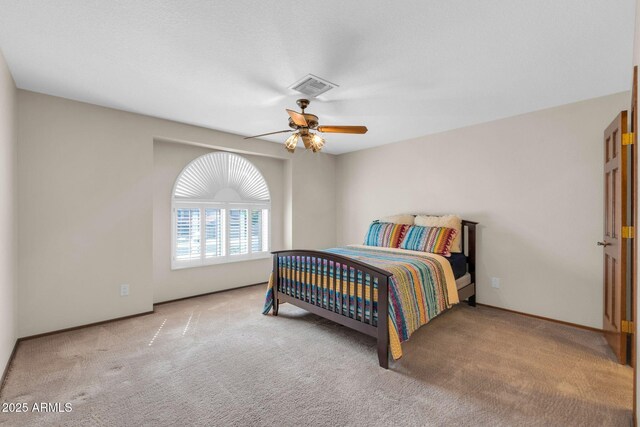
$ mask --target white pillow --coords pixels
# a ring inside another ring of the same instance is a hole
[[[407,214],[403,214],[401,215],[397,215],[385,217],[380,219],[379,221],[382,222],[387,222],[397,224],[401,224],[414,225],[414,215]]]
[[[461,219],[458,215],[429,216],[419,215],[415,217],[415,225],[421,226],[438,227],[446,227],[455,229],[458,232],[451,245],[450,252],[453,253],[462,253],[461,240],[463,235],[462,232],[462,226]]]

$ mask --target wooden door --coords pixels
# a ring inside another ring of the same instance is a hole
[[[637,95],[638,91],[638,66],[634,66],[633,72],[632,95],[630,124],[629,122],[631,137],[631,169],[630,173],[631,193],[631,223],[636,229],[637,223],[637,202],[637,181],[638,177],[637,172],[637,140],[638,128],[637,105],[638,99]],[[633,323],[631,334],[631,352],[630,361],[633,368],[633,415],[634,425],[637,425],[636,421],[637,401],[636,395],[637,391],[636,387],[637,383],[637,370],[636,349],[637,345],[636,341],[637,333],[637,249],[637,239],[634,237],[632,244],[630,257],[631,261],[631,295],[628,295],[632,302],[631,318],[630,319]]]
[[[627,239],[629,230],[626,226],[627,208],[627,146],[623,144],[623,135],[627,129],[627,112],[623,110],[606,129],[604,135],[605,165],[604,172],[604,240],[597,243],[604,248],[604,299],[603,328],[606,339],[617,357],[620,363],[627,364],[627,334],[623,331],[622,324],[626,319],[626,287]]]

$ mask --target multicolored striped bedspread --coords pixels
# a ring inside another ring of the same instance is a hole
[[[388,315],[390,348],[393,359],[396,360],[402,357],[401,343],[408,340],[412,333],[442,312],[459,302],[454,276],[450,265],[444,257],[434,254],[390,248],[371,247],[356,245],[323,250],[327,252],[349,257],[393,273],[389,282],[389,311]],[[263,313],[267,314],[273,307],[273,274],[269,281]],[[333,290],[327,289],[325,284],[330,280],[315,280],[312,282],[321,284],[323,292],[318,293],[333,301]],[[362,295],[361,290],[356,297],[353,291],[357,286],[344,286],[350,290],[349,299],[361,301]],[[377,285],[374,285],[374,324],[377,319]],[[365,293],[365,307],[370,308],[368,282]],[[325,278],[334,274],[325,266],[320,272]],[[358,315],[360,316],[360,304],[351,304],[358,307]],[[369,318],[369,309],[364,315]],[[352,276],[350,280],[352,285],[354,280]]]

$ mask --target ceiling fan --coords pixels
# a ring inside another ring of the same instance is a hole
[[[244,138],[245,139],[255,138],[282,133],[287,133],[294,132],[285,142],[285,148],[292,154],[301,138],[306,149],[310,149],[314,152],[319,152],[323,147],[325,142],[323,138],[314,131],[325,133],[365,134],[368,130],[366,126],[320,126],[317,115],[305,113],[305,109],[309,106],[310,102],[308,99],[298,99],[296,102],[301,109],[301,113],[287,109],[286,110],[289,115],[289,125],[292,129],[285,130],[267,133]]]

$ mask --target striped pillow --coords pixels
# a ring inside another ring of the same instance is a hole
[[[411,226],[404,224],[397,224],[382,222],[373,222],[370,226],[364,240],[364,245],[370,246],[387,247],[398,248],[400,243],[404,237],[406,230]]]
[[[450,250],[453,241],[457,233],[456,229],[444,227],[427,227],[415,226],[410,226],[401,242],[399,247],[403,249],[426,252],[443,255],[447,257],[451,255]]]

